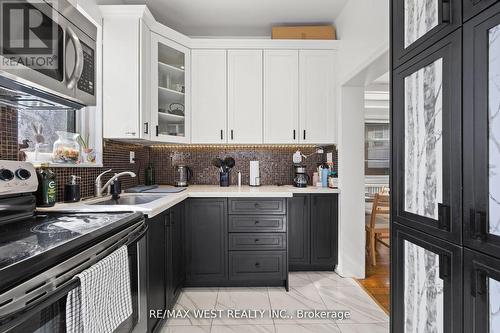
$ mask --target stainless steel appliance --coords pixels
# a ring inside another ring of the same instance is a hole
[[[78,285],[79,281],[75,276],[120,247],[126,245],[128,249],[133,313],[115,332],[147,332],[146,235],[147,227],[141,213],[104,213],[34,214],[35,202],[31,192],[38,186],[33,168],[28,162],[0,161],[0,328],[0,332],[21,332],[25,333],[38,332],[66,332],[65,311],[66,298],[69,291]]]
[[[294,172],[295,176],[293,181],[293,185],[296,187],[307,187],[308,181],[309,181],[309,177],[307,173],[306,167],[302,165],[294,165]]]
[[[174,185],[178,187],[187,187],[188,183],[192,176],[192,171],[188,166],[184,165],[177,165],[175,168],[175,174]]]
[[[96,51],[97,27],[66,0],[61,0],[32,2],[27,0],[21,0],[14,2],[1,2],[1,6],[3,24],[0,28],[0,80],[0,102],[17,108],[28,109],[78,109],[96,104]],[[19,19],[19,13],[24,13],[27,20],[33,17],[34,22]],[[16,37],[14,31],[21,30],[20,35]]]

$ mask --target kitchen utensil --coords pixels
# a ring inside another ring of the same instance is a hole
[[[226,157],[224,160],[224,165],[228,168],[230,169],[234,167],[235,165],[235,160],[231,157]]]
[[[177,165],[175,168],[175,176],[174,185],[178,187],[187,187],[188,183],[192,176],[192,171],[188,166],[184,165]]]
[[[214,167],[221,168],[223,165],[223,161],[219,158],[215,158],[213,159],[212,160],[212,165],[216,166]]]

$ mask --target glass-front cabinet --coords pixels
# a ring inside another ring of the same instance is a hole
[[[392,284],[392,304],[393,332],[416,333],[425,332],[448,333],[462,332],[462,321],[456,319],[461,317],[462,307],[462,253],[461,248],[450,243],[403,226],[393,224],[392,237],[393,258],[391,262],[393,275]]]
[[[493,333],[500,332],[500,260],[491,257],[474,251],[464,250],[464,333]]]
[[[404,62],[408,60],[436,42],[454,30],[461,24],[462,8],[461,0],[399,0],[392,2],[393,27],[392,31],[393,37],[393,66],[397,67]]]
[[[437,43],[396,70],[393,79],[393,89],[394,155],[395,159],[393,171],[396,180],[393,185],[394,196],[393,215],[395,221],[451,241],[461,242],[461,148],[460,144],[461,128],[461,62],[460,58],[461,48],[461,35],[459,30]]]
[[[153,33],[151,38],[152,42],[151,56],[152,80],[151,90],[152,102],[152,140],[157,141],[177,143],[189,143],[190,117],[189,95],[190,83],[190,58],[189,49],[157,34]]]
[[[464,243],[477,250],[485,252],[500,259],[500,3],[489,10],[476,16],[465,25],[464,34],[464,126],[464,153]]]

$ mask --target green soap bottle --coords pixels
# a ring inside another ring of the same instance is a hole
[[[57,200],[57,187],[56,176],[54,172],[48,168],[48,164],[42,164],[39,170],[37,168],[38,188],[36,193],[37,207],[50,207],[54,206]]]

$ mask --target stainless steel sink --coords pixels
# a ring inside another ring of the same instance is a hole
[[[165,196],[141,195],[136,195],[132,196],[127,196],[121,197],[117,200],[109,199],[101,201],[90,203],[88,204],[91,205],[136,205],[145,204],[162,198]]]

